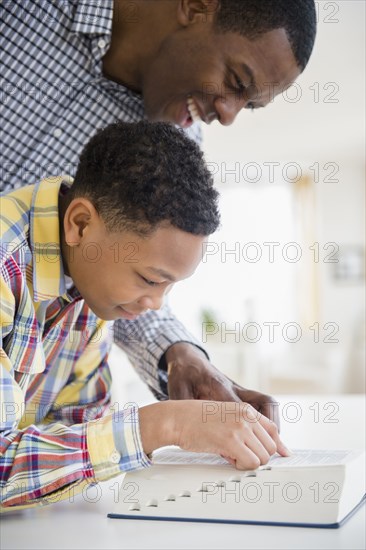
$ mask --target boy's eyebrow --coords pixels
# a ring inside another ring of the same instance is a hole
[[[159,275],[164,278],[171,282],[176,282],[176,278],[170,274],[163,270],[150,266],[150,267],[146,268],[157,275]]]

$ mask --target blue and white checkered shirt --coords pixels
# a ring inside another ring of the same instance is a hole
[[[110,46],[114,0],[2,0],[0,5],[1,21],[1,73],[2,136],[0,190],[5,191],[40,180],[51,175],[74,174],[81,150],[97,130],[116,120],[137,121],[145,116],[142,97],[123,86],[106,78],[102,71],[102,59]],[[198,344],[165,305],[159,312],[149,312],[135,321],[116,321],[115,326],[115,340],[126,352],[139,373],[159,399],[167,396],[166,373],[161,357],[169,346],[178,341],[186,341]],[[200,127],[194,124],[189,133],[193,139],[200,140]]]

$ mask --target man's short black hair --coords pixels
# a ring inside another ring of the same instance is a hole
[[[221,0],[215,19],[216,28],[224,32],[236,32],[251,39],[255,39],[264,33],[276,29],[283,28],[286,33],[297,63],[301,71],[305,69],[313,49],[316,33],[317,20],[314,0]]]
[[[184,231],[198,235],[209,235],[217,229],[219,224],[218,199],[218,192],[214,189],[212,176],[204,161],[202,153],[198,146],[179,129],[168,123],[141,121],[137,123],[128,123],[120,121],[109,125],[97,133],[84,147],[68,200],[78,197],[86,197],[92,202],[109,231],[129,230],[144,235],[150,234],[161,224],[168,223]]]

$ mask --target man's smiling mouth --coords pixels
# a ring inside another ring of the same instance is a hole
[[[200,115],[196,104],[193,98],[188,96],[187,101],[187,106],[189,114],[193,122],[197,122],[201,120],[201,116]]]

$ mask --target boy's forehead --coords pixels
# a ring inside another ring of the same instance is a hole
[[[120,233],[119,244],[119,248],[124,251],[124,261],[134,264],[136,268],[143,268],[146,272],[169,281],[174,282],[190,276],[196,268],[203,256],[204,243],[207,237],[200,235],[195,235],[177,228],[171,225],[157,228],[152,234],[143,237],[131,232]]]

